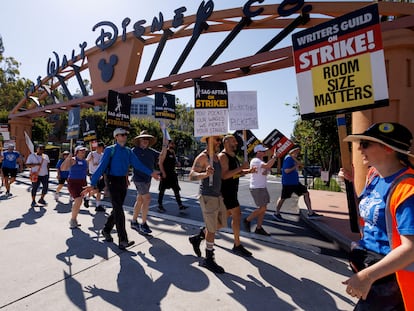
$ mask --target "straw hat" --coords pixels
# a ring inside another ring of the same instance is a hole
[[[134,139],[134,143],[138,143],[140,139],[149,139],[149,147],[153,146],[156,142],[156,138],[148,133],[146,130],[144,130],[140,132],[140,135],[136,136]]]
[[[207,143],[207,138],[212,137],[219,137],[221,140],[223,137],[223,135],[213,135],[209,136],[203,136],[200,140],[200,142],[205,143]]]

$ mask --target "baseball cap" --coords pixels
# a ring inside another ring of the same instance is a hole
[[[74,151],[76,155],[76,153],[81,150],[86,150],[88,149],[84,146],[81,145],[77,146],[76,146]]]
[[[122,128],[116,128],[113,132],[113,137],[115,138],[117,135],[122,134],[127,134],[129,133],[126,129]]]
[[[349,142],[353,142],[363,140],[371,141],[383,144],[394,150],[394,151],[414,157],[409,150],[411,146],[413,137],[410,131],[404,126],[398,123],[390,122],[383,122],[379,123],[376,123],[372,125],[366,130],[362,133],[349,135],[343,140]]]
[[[268,150],[269,149],[265,147],[261,144],[257,145],[254,147],[254,153],[260,152],[264,152]]]

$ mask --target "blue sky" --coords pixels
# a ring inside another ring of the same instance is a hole
[[[175,9],[184,6],[188,9],[184,15],[194,15],[202,0],[154,0],[148,1],[114,0],[42,0],[32,1],[14,0],[3,4],[0,13],[0,31],[5,49],[5,57],[12,56],[21,64],[20,68],[21,76],[35,81],[38,76],[45,77],[48,59],[52,58],[54,51],[61,55],[71,55],[73,48],[78,54],[80,42],[87,41],[88,49],[94,46],[98,33],[91,30],[94,25],[102,21],[112,21],[120,30],[122,20],[128,16],[133,23],[142,19],[147,20],[146,26],[150,24],[153,17],[162,12],[165,20],[172,20]],[[293,105],[297,99],[296,76],[293,68],[280,70],[227,81],[228,91],[257,91],[258,99],[258,129],[251,130],[261,140],[274,129],[278,129],[287,136],[291,135],[296,117],[295,112],[288,104]],[[252,55],[281,30],[256,30],[244,31],[220,57],[215,64]],[[179,72],[200,68],[226,34],[208,34],[202,36]],[[169,41],[152,78],[159,78],[167,75],[171,70],[187,42],[188,38]],[[243,6],[248,0],[215,0],[214,11]],[[150,46],[144,51],[137,83],[142,82],[153,53]],[[194,99],[193,87],[188,89],[172,92],[184,103],[193,105]],[[291,44],[290,37],[275,48],[280,48]],[[264,0],[262,4],[274,4],[282,1]]]

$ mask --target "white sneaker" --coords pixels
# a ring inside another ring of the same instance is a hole
[[[54,195],[54,198],[57,202],[59,198],[59,194],[57,191]]]

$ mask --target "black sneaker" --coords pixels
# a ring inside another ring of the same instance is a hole
[[[105,241],[108,242],[113,242],[113,239],[110,233],[108,233],[103,230],[101,232],[103,236]]]
[[[123,241],[119,242],[119,246],[118,244],[119,249],[124,250],[128,247],[129,247],[135,244],[135,242],[133,241]]]
[[[47,202],[43,199],[42,198],[38,200],[38,203],[43,205],[47,205]]]
[[[214,257],[208,257],[203,260],[202,265],[204,267],[215,273],[220,274],[221,274],[225,273],[224,269],[216,263]]]
[[[274,213],[273,215],[272,215],[275,220],[279,222],[283,222],[286,220],[279,214]]]
[[[100,205],[98,205],[95,209],[96,212],[105,212],[105,208],[104,208]]]
[[[157,210],[159,211],[157,212],[164,213],[166,212],[166,209],[161,205],[159,205]]]
[[[31,206],[32,207],[36,207],[37,205],[35,201],[32,201]]]
[[[138,222],[136,221],[131,221],[131,229],[133,229],[139,232],[140,230],[140,226]]]
[[[195,253],[198,257],[201,257],[201,251],[200,249],[201,239],[199,235],[194,235],[196,236],[189,237],[189,241],[192,245]]]
[[[235,254],[240,255],[246,257],[251,257],[252,255],[252,253],[246,249],[244,247],[241,243],[240,245],[232,247],[234,248],[232,249]]]
[[[84,199],[84,205],[87,209],[89,206],[89,200],[85,198]]]
[[[188,206],[180,205],[179,208],[180,211],[182,211],[188,208]]]
[[[260,228],[256,228],[255,233],[261,235],[266,236],[270,236],[269,232],[268,234],[262,227]]]
[[[251,232],[251,228],[250,221],[246,220],[248,219],[246,218],[243,219],[243,224],[246,232]]]
[[[152,231],[149,227],[146,222],[140,225],[140,231],[139,231],[141,234],[148,235],[152,233]]]

